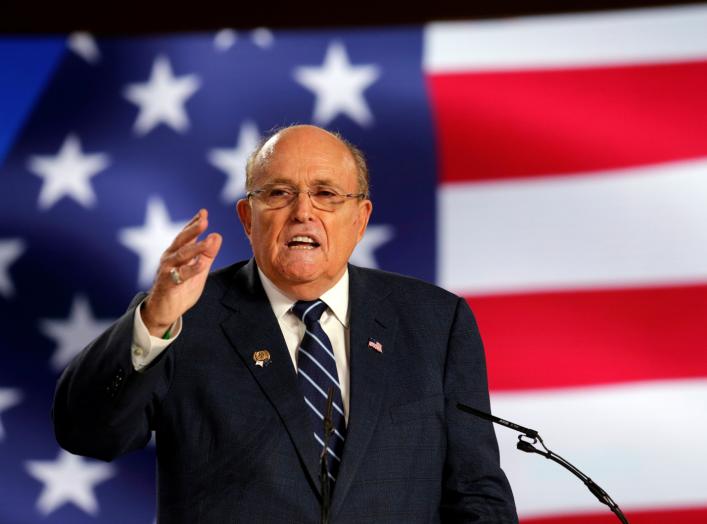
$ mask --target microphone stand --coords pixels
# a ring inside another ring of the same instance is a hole
[[[461,403],[457,403],[457,408],[465,412],[470,413],[476,416],[522,433],[518,438],[517,449],[529,453],[535,453],[540,455],[559,464],[581,480],[600,502],[608,506],[623,524],[630,524],[614,500],[599,486],[590,478],[564,458],[551,451],[544,443],[537,431],[522,426],[468,406]],[[539,443],[545,451],[536,448],[533,444]]]
[[[332,415],[334,389],[333,386],[328,389],[326,408],[324,416],[324,445],[320,455],[320,472],[321,494],[321,524],[328,524],[329,520],[329,513],[331,502],[331,494],[328,463],[327,450],[333,428]]]

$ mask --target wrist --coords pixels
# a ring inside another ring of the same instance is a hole
[[[152,317],[148,304],[149,298],[141,305],[140,311],[140,315],[143,322],[150,335],[160,338],[169,338],[171,334],[171,328],[174,322],[169,322],[161,321]]]

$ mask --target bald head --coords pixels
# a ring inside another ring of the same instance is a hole
[[[340,149],[342,156],[342,166],[350,167],[355,170],[358,183],[357,192],[364,194],[365,198],[369,198],[369,176],[368,169],[364,155],[360,150],[337,133],[329,131],[317,126],[309,125],[293,125],[279,130],[263,139],[259,145],[250,155],[246,165],[246,192],[255,189],[254,182],[256,171],[268,164],[278,149],[280,144],[287,148],[287,143],[294,141],[307,144],[329,150]]]

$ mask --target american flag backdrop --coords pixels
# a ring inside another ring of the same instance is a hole
[[[251,255],[235,214],[234,202],[243,195],[244,161],[261,136],[277,125],[311,122],[339,131],[367,153],[371,169],[374,210],[371,226],[351,262],[417,276],[465,296],[475,311],[486,346],[493,410],[497,415],[539,430],[548,445],[582,469],[613,496],[633,523],[707,523],[707,33],[707,4],[666,8],[375,29],[271,31],[265,29],[141,37],[98,37],[82,33],[58,37],[0,37],[0,524],[51,523],[153,523],[155,503],[154,452],[150,447],[109,464],[61,452],[52,435],[49,411],[56,377],[76,353],[122,312],[135,292],[149,287],[159,256],[179,228],[201,207],[209,208],[211,229],[225,236],[217,267]],[[611,523],[615,519],[575,478],[555,464],[515,450],[515,434],[500,427],[497,431],[504,467],[513,488],[523,523]]]

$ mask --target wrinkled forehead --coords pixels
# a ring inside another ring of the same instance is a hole
[[[289,180],[296,183],[302,177],[306,178],[308,183],[335,182],[341,185],[357,184],[356,165],[348,149],[339,139],[323,130],[300,129],[288,129],[271,137],[262,147],[255,160],[254,178],[262,183],[265,179]]]

